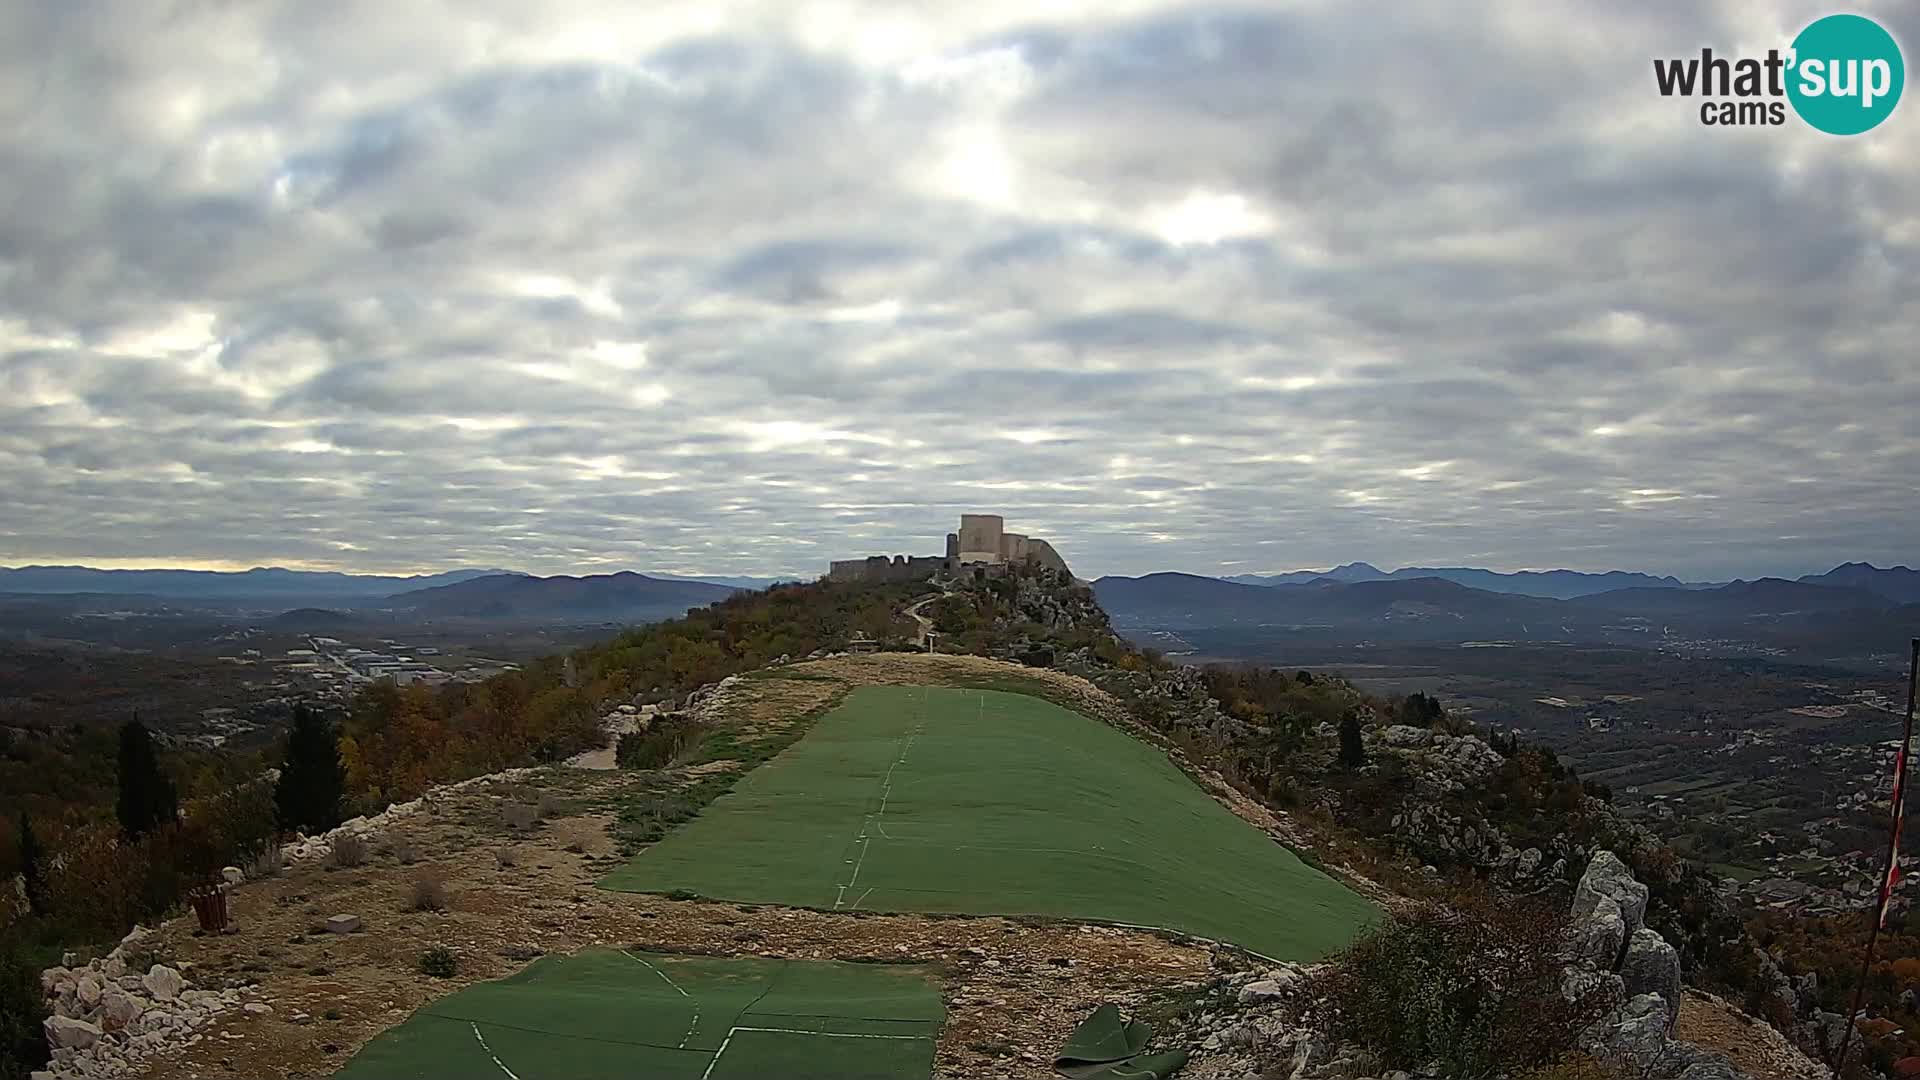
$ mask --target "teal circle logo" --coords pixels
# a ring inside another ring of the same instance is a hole
[[[1836,14],[1821,18],[1804,28],[1792,43],[1788,96],[1797,114],[1812,127],[1829,134],[1848,136],[1870,131],[1893,113],[1904,88],[1904,63],[1898,44],[1890,34],[1873,20],[1855,14]]]

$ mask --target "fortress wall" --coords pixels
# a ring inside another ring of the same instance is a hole
[[[1048,542],[1042,539],[1028,539],[1027,545],[1026,559],[1040,566],[1070,574],[1071,572],[1064,560]]]

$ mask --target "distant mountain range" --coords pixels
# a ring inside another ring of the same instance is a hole
[[[1344,582],[1436,578],[1487,591],[1560,599],[1564,599],[1631,587],[1681,588],[1691,587],[1676,578],[1621,571],[1594,574],[1566,570],[1528,571],[1505,573],[1466,567],[1405,567],[1387,573],[1365,562],[1353,562],[1325,571],[1300,571],[1271,575],[1238,574],[1222,580],[1260,586],[1306,583],[1325,580]]]
[[[508,574],[481,577],[395,595],[379,604],[383,610],[408,612],[417,617],[626,620],[642,621],[683,615],[687,609],[709,605],[740,591],[734,587],[697,581],[662,579],[627,571],[608,575],[538,577]]]
[[[80,566],[31,566],[0,569],[0,593],[33,594],[118,594],[193,601],[338,600],[373,598],[511,572],[494,569],[466,569],[419,576],[356,575],[333,572],[298,571],[279,568],[256,568],[240,572],[224,572],[168,569],[104,570]]]
[[[1099,578],[1093,585],[1102,606],[1125,628],[1170,630],[1222,628],[1265,639],[1297,637],[1423,641],[1547,641],[1642,644],[1654,637],[1753,642],[1782,647],[1823,648],[1845,639],[1850,648],[1903,639],[1920,630],[1920,603],[1910,601],[1913,571],[1852,564],[1796,582],[1772,578],[1710,586],[1688,585],[1635,586],[1560,598],[1478,588],[1439,575],[1362,577],[1372,567],[1341,567],[1352,581],[1325,575],[1277,583],[1252,584],[1178,573]],[[1616,580],[1646,577],[1622,573]],[[1490,575],[1510,581],[1522,575]]]
[[[223,607],[333,609],[370,606],[373,602],[408,593],[480,579],[524,577],[533,580],[549,580],[502,569],[465,569],[419,576],[364,575],[265,568],[233,572],[164,569],[104,570],[80,566],[31,566],[0,569],[0,594],[126,596]],[[783,579],[740,577],[688,577],[654,574],[650,581],[718,586],[725,590],[767,588]],[[610,574],[576,580],[615,582],[616,595],[628,595],[618,579],[639,575]]]
[[[1889,568],[1878,568],[1866,563],[1850,562],[1841,565],[1823,574],[1803,576],[1797,580],[1804,583],[1850,587],[1868,590],[1901,603],[1920,603],[1920,572],[1903,565]]]

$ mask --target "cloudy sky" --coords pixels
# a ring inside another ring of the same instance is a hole
[[[1844,559],[1920,563],[1920,100],[1868,135],[1840,140],[1805,128],[1703,129],[1692,105],[1653,93],[1653,57],[1766,50],[1831,8],[1794,2],[1401,4],[1064,2],[583,4],[408,0],[21,0],[0,11],[0,562],[416,570],[480,564],[541,572],[819,573],[831,556],[934,551],[962,509],[1003,511],[1012,527],[1051,538],[1080,573],[1272,571],[1340,562],[1641,569],[1700,577],[1809,572]],[[1919,63],[1920,6],[1861,0],[1851,8],[1880,18]]]

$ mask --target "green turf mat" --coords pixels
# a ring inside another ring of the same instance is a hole
[[[608,889],[665,893],[682,889],[718,899],[836,909],[1056,916],[1160,927],[1235,943],[1276,959],[1313,961],[1341,948],[1378,915],[1374,907],[1224,809],[1153,748],[1122,732],[1037,698],[994,691],[922,687],[862,687],[790,748],[746,777],[697,817],[602,880]]]
[[[1179,1070],[1189,1058],[1184,1050],[1151,1055],[1140,1054],[1151,1036],[1151,1028],[1141,1021],[1123,1021],[1117,1005],[1108,1003],[1102,1005],[1077,1027],[1054,1062],[1056,1072],[1073,1080],[1164,1080]]]
[[[931,1070],[935,1038],[945,1014],[939,990],[927,969],[915,966],[664,955],[632,951],[593,950],[575,955],[547,957],[506,980],[472,986],[425,1006],[406,1022],[374,1039],[338,1075],[353,1080],[462,1080],[489,1076],[522,1080],[633,1080],[718,1080],[725,1077],[776,1076],[807,1080],[857,1076],[874,1080],[923,1080]]]

